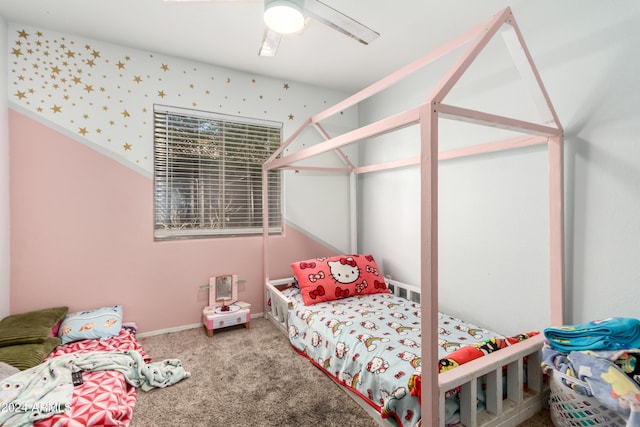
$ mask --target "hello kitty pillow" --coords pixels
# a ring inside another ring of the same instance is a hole
[[[291,264],[298,282],[305,305],[310,305],[324,301],[329,301],[357,295],[389,292],[383,277],[372,255],[366,254],[364,255],[343,255],[325,258],[319,258],[296,262]]]

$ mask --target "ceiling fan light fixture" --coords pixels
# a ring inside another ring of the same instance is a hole
[[[265,0],[265,4],[264,21],[267,27],[273,31],[282,34],[290,34],[298,32],[303,29],[305,20],[303,12],[304,0]]]

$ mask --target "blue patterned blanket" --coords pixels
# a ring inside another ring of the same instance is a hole
[[[408,383],[413,374],[421,371],[421,361],[420,304],[389,294],[376,294],[347,298],[305,306],[298,288],[292,287],[282,293],[295,304],[289,315],[289,338],[294,348],[330,376],[361,397],[384,416],[393,418],[399,426],[416,426],[421,417],[418,397],[410,395]],[[439,358],[443,359],[463,347],[476,343],[504,337],[447,315],[439,314]],[[447,412],[455,413],[454,409]]]

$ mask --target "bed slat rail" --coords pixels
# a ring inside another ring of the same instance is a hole
[[[460,386],[460,414],[462,425],[469,427],[510,426],[525,420],[542,408],[542,402],[546,402],[546,398],[541,398],[541,393],[545,393],[542,373],[540,367],[544,337],[540,334],[506,348],[438,375],[439,384],[440,418],[444,426],[445,393]],[[415,302],[420,302],[421,289],[387,278],[388,285],[393,294]],[[480,413],[475,409],[478,396],[478,382],[485,380],[485,401],[486,411]],[[531,400],[531,405],[520,405],[526,400]],[[524,412],[517,408],[527,408]]]
[[[543,386],[542,373],[540,367],[542,346],[544,341],[544,336],[539,334],[509,347],[470,362],[449,371],[439,374],[441,420],[443,420],[444,396],[447,391],[460,387],[460,415],[462,423],[467,427],[486,426],[512,426],[525,420],[541,409],[546,398],[542,395],[548,393]],[[476,412],[477,383],[485,379],[486,411],[480,413]],[[504,395],[503,385],[506,385],[506,399],[502,399]],[[521,405],[525,401],[531,401],[528,405]]]
[[[265,317],[274,323],[284,334],[288,336],[288,312],[293,306],[292,302],[281,293],[280,290],[292,285],[294,281],[292,277],[288,278],[275,280],[270,280],[265,283],[266,290],[265,294],[266,298],[265,305]]]

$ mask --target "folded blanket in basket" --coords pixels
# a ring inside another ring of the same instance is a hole
[[[580,394],[593,397],[608,408],[621,416],[626,422],[626,427],[640,427],[640,386],[609,359],[611,352],[603,351],[573,351],[569,353],[562,353],[545,344],[542,354],[542,369],[547,373],[557,372],[561,374],[563,384]],[[579,381],[571,380],[572,377]]]
[[[568,357],[573,365],[579,379],[588,384],[594,397],[611,409],[617,412],[627,420],[627,427],[640,427],[640,387],[614,364],[608,360],[592,356],[584,352],[571,352]]]
[[[565,352],[585,350],[608,350],[636,348],[640,347],[640,320],[633,318],[614,317],[607,319],[595,321],[577,325],[569,326],[553,327],[545,329],[544,333],[551,346],[558,350]]]

